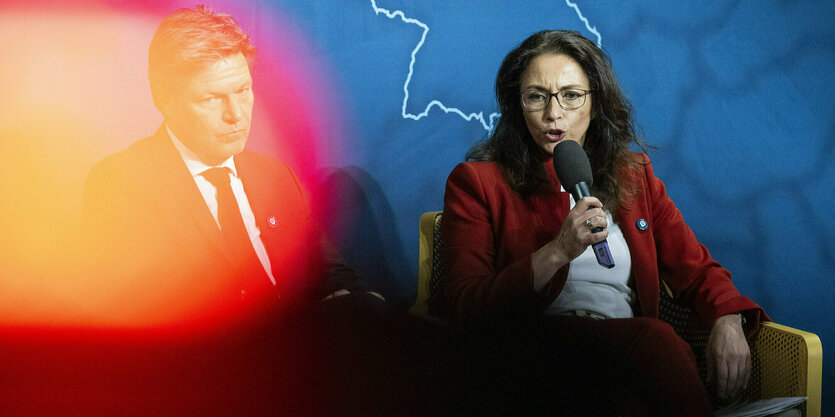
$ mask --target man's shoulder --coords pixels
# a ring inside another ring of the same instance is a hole
[[[82,211],[85,218],[85,222],[92,221],[99,217],[108,216],[115,212],[131,213],[135,214],[140,213],[138,206],[148,201],[147,197],[153,195],[148,179],[150,162],[153,160],[152,137],[147,137],[132,144],[127,148],[109,155],[98,161],[90,170],[87,175],[82,196]]]
[[[235,157],[237,161],[242,161],[245,163],[262,168],[282,170],[290,170],[287,164],[280,159],[245,148],[240,154]]]
[[[90,171],[89,176],[102,175],[118,175],[124,173],[135,173],[139,169],[148,167],[153,154],[153,149],[156,145],[157,139],[153,136],[149,136],[135,142],[126,148],[104,157],[95,164]]]
[[[280,181],[286,181],[298,183],[296,175],[290,167],[283,161],[274,157],[256,152],[245,148],[242,152],[235,157],[236,166],[240,174],[246,177],[257,177],[265,180]]]

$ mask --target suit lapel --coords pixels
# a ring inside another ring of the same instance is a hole
[[[242,182],[256,225],[260,232],[260,239],[265,248],[266,252],[271,264],[272,273],[278,284],[279,274],[276,267],[281,264],[282,260],[275,257],[277,253],[274,240],[277,237],[273,235],[278,217],[274,211],[278,205],[275,199],[278,192],[273,184],[269,183],[267,172],[260,172],[265,168],[255,163],[249,150],[245,150],[234,157],[236,170]],[[269,222],[274,222],[270,226]]]
[[[276,190],[270,184],[264,172],[257,172],[259,168],[253,164],[249,151],[245,150],[234,157],[237,173],[241,180],[251,209],[257,226],[260,230],[262,243],[267,247],[267,253],[271,254],[267,234],[270,228],[267,226],[268,218],[275,213],[270,213],[270,207],[275,208],[274,198]],[[269,193],[264,191],[269,189]]]
[[[656,253],[655,243],[653,238],[651,212],[647,202],[647,196],[643,194],[630,202],[629,208],[620,210],[620,228],[629,248],[632,262],[632,277],[646,277],[645,279],[635,280],[635,284],[640,310],[639,315],[647,317],[658,317],[659,276]],[[649,229],[642,230],[637,226],[640,219],[648,222]]]
[[[232,260],[231,251],[204,200],[184,162],[174,146],[163,125],[153,136],[152,159],[152,166],[158,180],[157,188],[162,199],[169,199],[170,203],[162,205],[177,213],[182,213],[189,218],[204,237],[230,260]]]
[[[293,214],[298,208],[293,205],[295,200],[284,194],[291,192],[286,189],[286,181],[277,181],[273,166],[266,165],[254,157],[258,155],[246,149],[234,157],[236,169],[241,180],[256,223],[261,232],[262,239],[266,245],[268,240],[266,236],[271,229],[275,228],[276,224],[271,222],[280,222]],[[292,178],[292,174],[288,175],[288,182]],[[292,191],[297,193],[299,189],[293,188]]]

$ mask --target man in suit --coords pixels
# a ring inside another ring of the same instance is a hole
[[[150,313],[167,322],[214,317],[234,309],[262,306],[292,306],[313,300],[369,291],[362,279],[342,264],[315,224],[303,189],[293,172],[283,162],[245,149],[250,130],[254,96],[250,70],[256,51],[247,37],[230,16],[199,6],[194,9],[182,9],[166,17],[156,31],[149,49],[149,79],[154,103],[165,119],[163,125],[152,135],[99,162],[90,172],[85,190],[83,211],[85,226],[96,242],[98,265],[106,279],[116,279],[123,285],[111,293],[119,305],[125,321],[138,320]]]
[[[449,356],[435,330],[394,311],[349,268],[342,264],[311,216],[311,209],[297,177],[284,162],[244,149],[250,130],[254,98],[251,68],[256,49],[230,16],[200,6],[175,12],[161,22],[150,45],[148,71],[153,101],[165,120],[154,134],[99,162],[90,170],[83,199],[84,225],[95,244],[94,262],[99,294],[112,298],[111,321],[116,324],[173,326],[175,338],[171,343],[132,339],[108,360],[102,367],[130,399],[135,391],[154,394],[142,404],[167,403],[165,411],[225,415],[398,415],[409,409],[415,414],[444,403],[430,398],[445,395],[436,376],[451,368],[452,360],[434,364]],[[225,324],[229,324],[203,337],[183,340],[181,331]]]

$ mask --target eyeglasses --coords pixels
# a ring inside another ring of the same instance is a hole
[[[562,90],[556,93],[552,93],[537,89],[526,89],[521,94],[521,99],[523,107],[529,111],[537,111],[545,109],[551,101],[551,97],[555,97],[561,108],[565,110],[574,110],[583,106],[586,101],[586,96],[592,92],[592,90],[572,89],[568,89]]]

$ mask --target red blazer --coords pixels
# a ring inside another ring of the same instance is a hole
[[[464,162],[455,167],[447,181],[441,230],[443,245],[441,252],[445,269],[445,283],[439,297],[439,313],[463,319],[498,315],[539,314],[556,299],[566,281],[570,264],[560,268],[539,294],[533,288],[531,255],[556,236],[569,210],[569,193],[561,192],[552,163],[549,157],[543,164],[547,174],[556,185],[555,191],[524,200],[508,186],[496,162]],[[636,316],[658,317],[660,280],[664,281],[683,304],[692,306],[703,319],[710,323],[720,316],[745,310],[754,310],[749,319],[767,319],[759,306],[739,293],[731,282],[731,274],[710,257],[708,250],[700,244],[667,194],[663,183],[653,175],[652,167],[646,154],[636,154],[643,164],[643,174],[632,179],[639,182],[640,194],[615,214],[633,257],[630,283],[637,294]],[[649,227],[642,231],[636,223],[644,219]]]
[[[231,252],[196,185],[163,126],[153,136],[140,140],[125,150],[109,156],[95,165],[89,173],[83,199],[83,215],[86,232],[95,237],[93,262],[100,282],[125,293],[125,309],[140,311],[168,310],[173,314],[186,313],[206,304],[217,306],[241,300],[241,290],[250,290],[286,302],[316,299],[339,289],[357,291],[367,289],[361,279],[339,262],[334,251],[325,242],[311,217],[310,208],[298,180],[291,170],[281,161],[246,150],[234,157],[236,168],[241,179],[270,260],[277,284],[274,288],[260,266],[246,270],[234,264]]]

